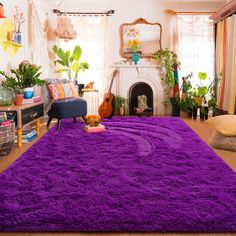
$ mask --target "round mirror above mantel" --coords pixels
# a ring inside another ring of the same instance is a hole
[[[153,57],[153,56],[158,50],[162,48],[161,43],[162,31],[162,27],[160,23],[151,23],[142,18],[140,18],[135,21],[131,23],[125,23],[120,26],[120,41],[121,39],[120,48],[120,53],[121,57],[128,59],[131,58],[134,53],[137,52],[141,58],[148,58]]]

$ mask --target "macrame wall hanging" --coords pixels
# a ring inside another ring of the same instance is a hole
[[[55,31],[54,32],[55,36],[57,36],[57,37],[65,40],[66,41],[74,39],[77,37],[77,33],[74,29],[74,27],[72,23],[70,18],[65,16],[58,16],[57,21],[57,27]]]

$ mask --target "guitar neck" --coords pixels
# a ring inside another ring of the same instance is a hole
[[[109,93],[111,93],[112,88],[114,80],[118,72],[116,69],[113,73],[110,85],[108,92]]]

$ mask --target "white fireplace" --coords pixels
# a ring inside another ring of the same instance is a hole
[[[118,95],[119,95],[124,97],[128,99],[129,97],[130,88],[135,84],[141,82],[147,83],[152,89],[153,93],[153,114],[156,115],[163,115],[167,114],[165,106],[164,107],[163,102],[165,99],[165,91],[164,87],[165,85],[161,79],[159,66],[155,65],[132,65],[118,64],[120,65],[115,65],[114,68],[117,68],[119,72],[118,77],[114,85],[113,90],[117,96]]]

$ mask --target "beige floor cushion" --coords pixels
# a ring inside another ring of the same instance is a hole
[[[207,123],[213,127],[216,131],[226,136],[236,136],[236,115],[220,115],[222,116],[218,116],[211,118],[205,122]]]
[[[232,151],[236,152],[236,136],[227,136],[223,135],[220,133],[216,131],[215,131],[212,136],[210,140],[210,144],[213,148],[225,150]]]

